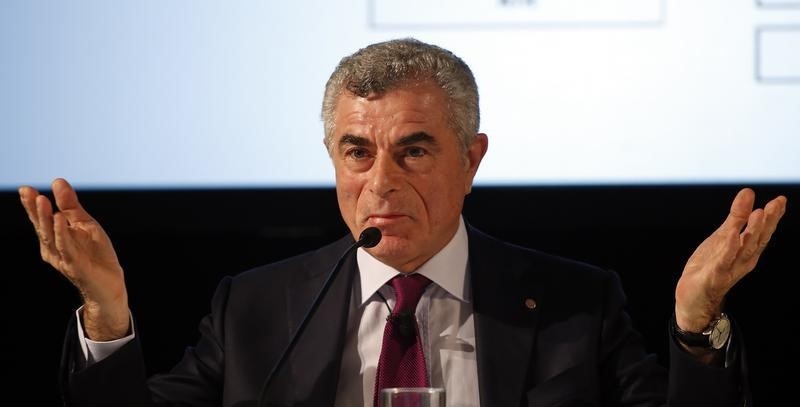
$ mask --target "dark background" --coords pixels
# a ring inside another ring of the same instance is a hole
[[[324,245],[348,233],[339,215],[334,189],[302,189],[79,191],[84,206],[101,223],[112,238],[126,274],[130,300],[151,372],[168,369],[197,338],[196,323],[208,310],[210,296],[221,277]],[[686,260],[698,244],[722,222],[740,185],[532,187],[477,187],[467,199],[464,214],[468,222],[489,233],[512,242],[614,269],[620,274],[629,297],[630,314],[646,338],[649,348],[666,363],[666,322],[672,310],[674,285]],[[9,392],[28,388],[26,405],[58,405],[57,372],[62,340],[68,319],[80,301],[71,285],[39,257],[37,240],[15,192],[0,192],[0,245],[5,262],[2,287],[4,388]],[[796,254],[800,248],[800,221],[793,208],[800,203],[800,185],[747,185],[756,189],[758,206],[780,193],[789,198],[789,209],[755,271],[738,284],[729,296],[727,310],[743,329],[755,402],[763,407],[794,399],[794,379],[799,347],[792,341],[795,295]]]

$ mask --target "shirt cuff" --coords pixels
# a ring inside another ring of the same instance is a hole
[[[93,364],[101,361],[135,338],[135,330],[132,315],[130,316],[131,334],[119,339],[108,341],[95,341],[86,337],[82,324],[82,317],[83,305],[76,310],[77,326],[79,341],[84,357],[87,363],[87,367]]]

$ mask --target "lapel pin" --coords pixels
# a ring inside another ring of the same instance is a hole
[[[525,307],[531,310],[535,309],[537,307],[537,303],[534,299],[530,298],[526,298],[524,302]]]

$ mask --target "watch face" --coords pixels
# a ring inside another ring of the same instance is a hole
[[[712,347],[716,349],[719,349],[723,347],[727,341],[730,334],[730,322],[728,318],[723,315],[723,317],[716,321],[714,325],[711,330],[709,340]]]

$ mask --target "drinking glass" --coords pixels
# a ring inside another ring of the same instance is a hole
[[[441,388],[421,387],[405,387],[403,388],[386,388],[381,391],[381,407],[446,407],[445,389]]]

